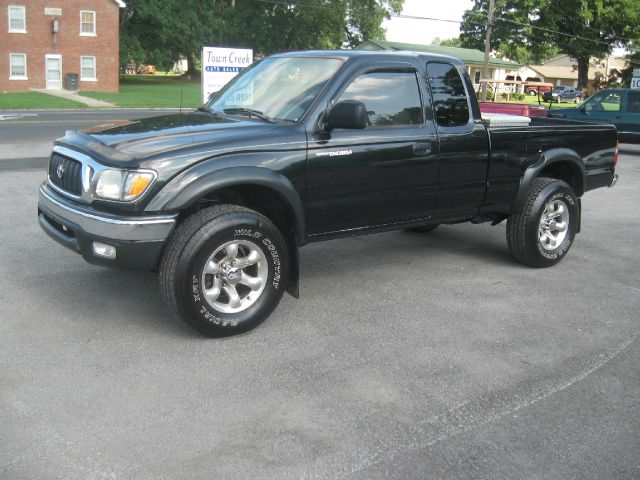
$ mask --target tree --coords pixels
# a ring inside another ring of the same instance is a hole
[[[462,47],[462,43],[460,39],[458,38],[441,39],[438,37],[434,37],[433,41],[432,39],[431,45],[438,46],[461,47]]]
[[[614,47],[627,45],[640,36],[640,11],[637,0],[496,0],[495,22],[491,44],[491,49],[518,54],[518,47],[524,47],[532,52],[532,60],[545,54],[553,47],[577,60],[578,88],[585,88],[587,84],[589,62],[591,57],[604,57],[610,54]],[[465,13],[461,27],[461,39],[466,46],[483,46],[488,0],[475,0],[473,8]]]
[[[280,51],[310,49],[335,49],[344,46],[355,46],[368,38],[384,38],[384,32],[381,26],[384,19],[401,11],[404,0],[304,0],[299,3],[295,0],[127,0],[127,7],[122,17],[121,36],[121,60],[123,64],[133,59],[168,67],[181,58],[187,57],[191,71],[203,45],[211,45],[253,48],[256,55],[266,55]]]
[[[213,41],[220,40],[214,36],[222,31],[224,19],[218,13],[223,2],[198,0],[128,0],[126,8],[122,16],[121,29],[121,59],[123,63],[133,60],[156,64],[162,68],[168,68],[181,58],[187,58],[190,72],[194,70],[194,55],[199,52],[205,39],[213,37]]]

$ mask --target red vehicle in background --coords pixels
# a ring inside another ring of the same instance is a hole
[[[531,96],[535,96],[539,94],[538,93],[542,94],[546,92],[550,92],[552,91],[552,87],[548,86],[543,86],[532,84],[530,84],[526,83],[524,89],[527,94]]]
[[[479,102],[480,109],[481,113],[496,113],[512,115],[516,115],[530,117],[547,117],[547,108],[541,105],[536,105],[509,103]]]

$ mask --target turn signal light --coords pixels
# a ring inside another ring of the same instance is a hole
[[[132,183],[128,192],[130,196],[135,197],[142,193],[144,191],[151,181],[151,177],[137,177]]]
[[[615,150],[614,159],[614,167],[616,167],[618,162],[619,146],[619,142],[617,142]]]

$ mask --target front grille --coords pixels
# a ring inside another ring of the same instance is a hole
[[[49,164],[49,178],[52,183],[61,189],[71,194],[79,196],[82,192],[82,163],[76,160],[59,154],[54,152],[51,157]]]

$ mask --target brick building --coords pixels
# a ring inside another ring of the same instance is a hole
[[[67,74],[78,74],[78,89],[117,93],[119,85],[119,9],[126,5],[122,0],[0,0],[0,92],[26,91],[32,89],[64,89]]]

